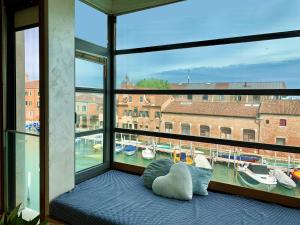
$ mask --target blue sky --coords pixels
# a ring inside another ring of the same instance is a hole
[[[117,20],[117,49],[184,42],[253,34],[284,31],[300,29],[300,0],[294,0],[229,0],[225,1],[215,0],[206,1],[194,0],[189,0],[177,3],[121,16]],[[118,86],[126,74],[134,81],[148,77],[156,77],[169,80],[173,73],[178,75],[178,71],[187,71],[186,74],[194,72],[192,82],[223,81],[236,81],[229,72],[228,67],[235,66],[236,70],[233,74],[238,74],[239,66],[243,68],[242,82],[247,81],[246,79],[259,81],[263,79],[268,81],[284,79],[290,88],[300,88],[300,72],[289,73],[286,69],[280,70],[280,64],[287,65],[286,61],[297,63],[300,58],[300,38],[288,39],[231,45],[177,50],[164,52],[156,52],[145,54],[134,54],[117,57],[117,80]],[[107,44],[106,16],[92,8],[76,0],[75,14],[76,18],[75,22],[76,37],[104,46]],[[38,64],[34,63],[38,58],[34,52],[38,52],[38,29],[32,29],[26,34],[27,54],[26,72],[33,78],[37,78]],[[99,77],[100,69],[90,69],[91,65],[81,65],[77,72],[86,85],[93,84],[100,81],[88,78]],[[201,74],[196,74],[197,68],[217,68],[219,72],[215,75],[211,74],[209,79]],[[182,82],[186,81],[186,76],[183,72],[183,77],[177,76],[175,81]],[[265,64],[264,71],[267,75],[262,78],[259,68],[263,68]],[[250,74],[245,73],[247,64],[251,66]],[[254,64],[259,64],[257,71],[252,68]],[[224,74],[220,73],[224,67]]]
[[[25,30],[24,34],[25,42],[25,73],[29,75],[29,80],[38,80],[39,78],[39,29],[37,28],[33,28],[31,29]]]

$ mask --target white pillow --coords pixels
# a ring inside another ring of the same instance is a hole
[[[193,195],[193,191],[192,178],[188,168],[186,164],[182,162],[180,162],[173,165],[172,166],[168,174],[164,176],[160,176],[155,179],[152,185],[152,189],[155,194],[166,197],[170,198],[174,198],[180,200],[191,200]]]
[[[201,154],[197,154],[194,161],[195,161],[195,166],[198,167],[204,168],[207,169],[212,169],[211,165],[205,156]]]

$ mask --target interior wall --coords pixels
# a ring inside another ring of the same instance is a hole
[[[49,202],[57,196],[70,190],[74,187],[75,180],[74,171],[74,108],[75,110],[74,95],[75,80],[74,71],[74,55],[75,50],[74,31],[75,27],[74,22],[74,0],[45,0],[43,12],[43,35],[44,40],[41,40],[45,47],[44,55],[40,57],[45,61],[40,64],[45,66],[42,75],[45,82],[44,90],[45,96],[45,129],[46,146],[42,146],[42,151],[44,151],[48,160],[47,167],[45,168],[48,178],[46,181],[47,197]]]

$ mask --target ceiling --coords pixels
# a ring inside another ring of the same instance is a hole
[[[163,5],[182,1],[184,0],[80,0],[94,7],[107,14],[115,15],[119,15],[128,13],[145,9]]]

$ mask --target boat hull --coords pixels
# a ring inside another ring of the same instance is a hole
[[[267,184],[261,183],[254,179],[244,172],[239,171],[239,177],[242,182],[243,183],[247,186],[255,189],[269,191],[275,188],[276,186],[276,184]]]

